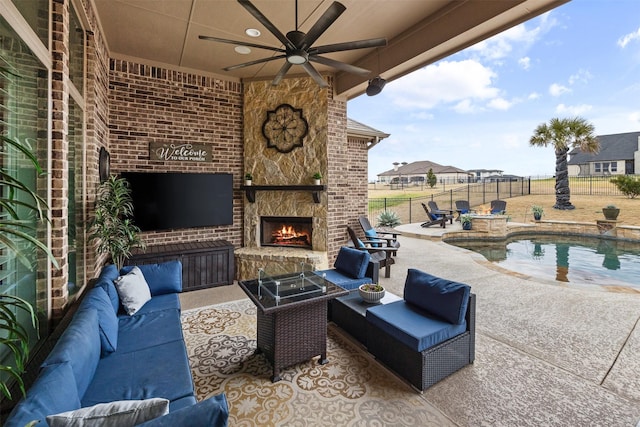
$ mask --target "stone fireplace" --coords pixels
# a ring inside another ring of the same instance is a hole
[[[312,225],[312,218],[308,217],[278,217],[262,216],[260,219],[260,246],[287,247],[294,248],[309,249],[313,248],[312,241],[313,228]]]

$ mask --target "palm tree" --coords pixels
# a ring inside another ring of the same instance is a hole
[[[553,145],[556,157],[556,166],[555,170],[556,182],[555,186],[556,196],[556,203],[553,208],[566,210],[575,208],[570,201],[570,194],[568,172],[567,155],[570,149],[577,148],[584,152],[596,154],[599,150],[599,142],[594,133],[594,126],[583,118],[577,117],[561,119],[552,118],[548,124],[542,123],[535,129],[529,145],[536,146],[544,146]]]

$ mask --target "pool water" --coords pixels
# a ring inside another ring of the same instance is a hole
[[[517,236],[498,242],[474,241],[450,242],[450,244],[478,252],[493,263],[506,269],[530,276],[579,285],[590,285],[615,289],[626,288],[631,291],[640,292],[640,243],[634,243],[608,239],[553,235]]]

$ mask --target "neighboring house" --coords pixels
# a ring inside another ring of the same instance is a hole
[[[394,163],[394,168],[377,175],[379,182],[383,183],[392,184],[400,183],[407,184],[414,184],[418,185],[426,182],[427,173],[431,169],[436,176],[439,183],[452,183],[467,182],[471,179],[473,179],[473,175],[466,171],[452,166],[445,166],[429,161],[418,161],[410,163]]]
[[[366,141],[367,145],[367,150],[369,150],[383,139],[388,138],[390,134],[385,133],[347,117],[347,136],[348,140]]]
[[[503,173],[503,170],[492,169],[472,169],[467,171],[474,175],[476,183],[482,181],[488,178],[494,180],[495,180],[496,176],[500,177]]]
[[[517,181],[522,179],[522,177],[514,175],[510,175],[498,174],[496,175],[492,175],[483,177],[481,180],[483,182],[500,182]]]
[[[568,170],[569,176],[610,175],[633,174],[640,173],[640,132],[629,132],[625,133],[598,136],[600,144],[600,151],[596,154],[584,153],[578,149],[574,149],[569,152]]]

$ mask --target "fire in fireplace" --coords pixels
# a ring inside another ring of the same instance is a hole
[[[261,246],[293,247],[298,248],[312,249],[312,218],[308,217],[261,217],[260,235],[261,237]]]

